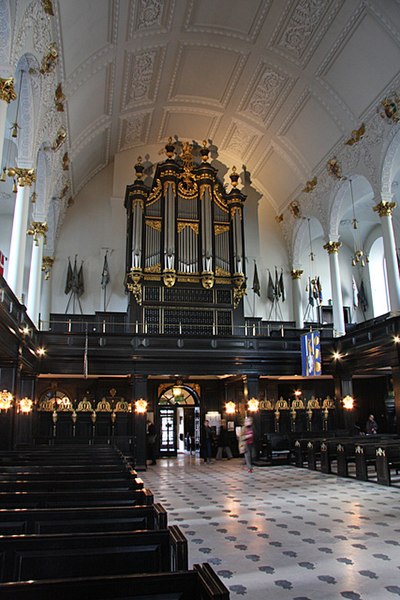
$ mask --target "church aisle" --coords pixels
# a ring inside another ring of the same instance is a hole
[[[156,502],[161,502],[168,512],[169,525],[178,524],[187,536],[189,547],[189,564],[209,562],[230,590],[231,599],[274,600],[389,600],[400,596],[400,490],[290,467],[257,468],[251,475],[244,467],[241,459],[225,460],[206,465],[196,457],[180,456],[176,459],[161,459],[141,475],[146,485],[153,491]]]

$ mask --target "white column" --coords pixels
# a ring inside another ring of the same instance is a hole
[[[400,311],[400,281],[393,224],[392,217],[392,211],[396,206],[396,202],[382,201],[372,209],[378,213],[381,218],[381,223],[383,238],[384,252],[386,263],[387,277],[390,306],[392,312]]]
[[[342,295],[341,290],[341,283],[339,266],[338,255],[339,248],[341,247],[341,242],[335,241],[330,241],[322,247],[327,250],[329,257],[330,273],[333,309],[333,324],[334,332],[333,330],[334,337],[339,337],[345,335],[345,327]]]
[[[42,269],[43,249],[45,241],[45,235],[47,231],[47,225],[44,223],[34,222],[28,233],[34,236],[34,242],[32,248],[29,282],[28,290],[27,313],[36,326],[38,324],[41,289]]]
[[[3,152],[5,133],[6,116],[8,104],[12,101],[16,99],[16,94],[14,90],[14,82],[13,78],[0,78],[0,168],[1,172],[4,166],[10,166],[3,163]]]
[[[17,298],[21,298],[23,287],[23,279],[25,259],[26,239],[28,221],[29,205],[29,196],[30,188],[27,186],[18,186],[15,206],[10,248],[7,281]]]
[[[297,269],[292,269],[291,273],[293,284],[292,283],[293,295],[293,310],[296,324],[296,328],[300,329],[304,329],[304,321],[302,301],[301,276],[303,274],[303,270]]]
[[[51,271],[54,260],[54,258],[49,256],[44,256],[42,262],[44,273],[42,280],[41,304],[40,308],[41,324],[41,330],[48,330],[50,325],[51,299],[52,284]]]

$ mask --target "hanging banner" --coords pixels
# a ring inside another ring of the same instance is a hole
[[[322,374],[321,364],[320,331],[313,331],[301,336],[301,345],[302,367],[302,376],[318,376]]]

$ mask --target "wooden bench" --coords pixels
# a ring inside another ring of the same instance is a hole
[[[76,600],[135,600],[179,600],[229,600],[229,592],[216,575],[209,564],[194,565],[193,570],[184,572],[132,575],[126,575],[103,577],[88,577],[76,579],[68,579],[25,582],[17,582],[0,584],[0,596],[2,600]]]
[[[388,486],[392,485],[392,473],[393,469],[398,475],[400,467],[400,444],[390,445],[380,445],[376,450],[376,465],[377,479],[378,483]]]
[[[65,480],[65,481],[57,479],[33,480],[26,479],[22,480],[4,479],[0,479],[0,492],[41,492],[74,491],[76,492],[85,491],[97,490],[99,494],[104,490],[110,488],[115,491],[118,490],[122,491],[139,489],[143,489],[143,482],[140,478],[126,479],[82,479],[84,478]]]
[[[123,507],[119,506],[107,507],[58,508],[42,509],[0,509],[0,535],[40,534],[57,533],[78,533],[116,531],[129,531],[141,529],[167,529],[167,513],[160,503],[150,505]]]
[[[177,526],[172,526],[165,530],[148,530],[144,531],[68,534],[51,534],[3,536],[0,541],[0,581],[3,582],[98,576],[176,571],[188,569],[187,541]]]
[[[37,508],[101,506],[128,506],[153,504],[154,498],[152,492],[146,488],[136,490],[120,490],[106,489],[102,490],[100,495],[99,490],[73,491],[69,490],[65,491],[49,492],[0,492],[0,508]]]

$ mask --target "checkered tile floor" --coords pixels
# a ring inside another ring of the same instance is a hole
[[[146,485],[153,491],[156,502],[160,502],[168,512],[168,523],[179,525],[188,539],[190,563],[209,562],[230,591],[231,600],[244,597],[250,600],[387,600],[400,598],[400,488],[388,488],[372,483],[340,478],[290,466],[257,468],[250,474],[239,459],[219,461],[206,465],[197,458],[183,455],[177,458],[158,460],[157,465],[140,474]]]

